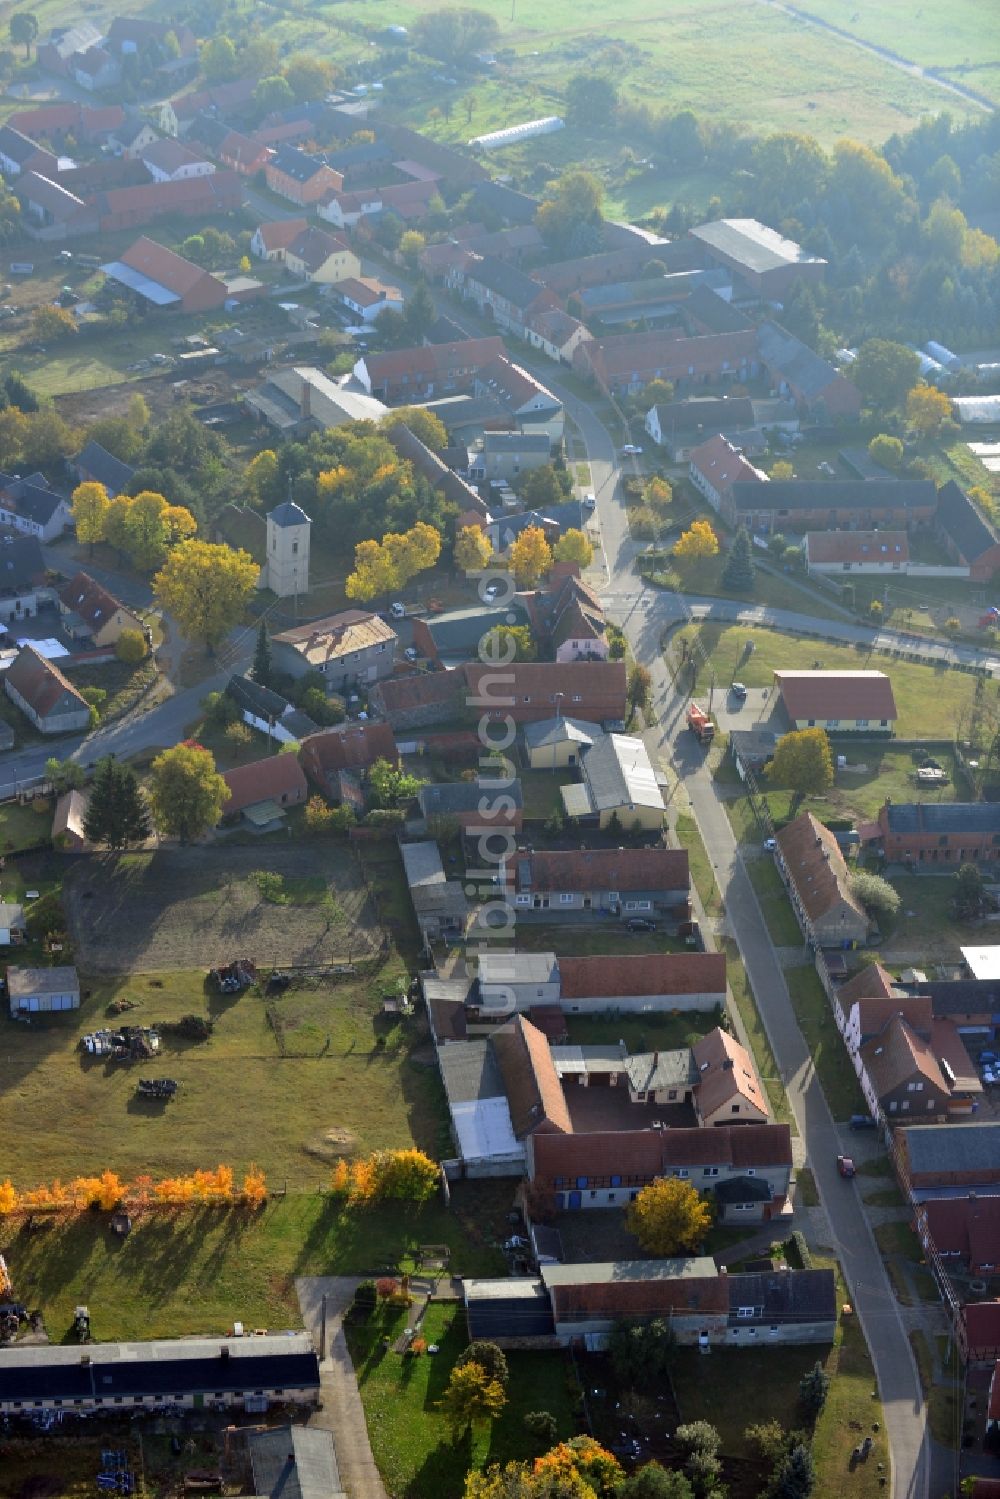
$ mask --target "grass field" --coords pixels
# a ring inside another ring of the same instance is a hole
[[[836,1120],[845,1120],[855,1113],[863,1113],[867,1110],[856,1074],[836,1025],[816,970],[812,963],[785,970],[784,975],[800,1029],[807,1044],[831,1113]]]
[[[438,1406],[454,1364],[468,1342],[463,1308],[454,1302],[429,1304],[421,1326],[420,1335],[440,1348],[438,1355],[406,1358],[383,1346],[384,1336],[394,1340],[406,1325],[406,1312],[378,1311],[367,1324],[348,1324],[347,1333],[375,1459],[391,1493],[398,1499],[432,1499],[460,1493],[467,1470],[534,1456],[538,1452],[522,1422],[526,1413],[545,1408],[556,1418],[560,1440],[574,1434],[577,1428],[573,1410],[573,1371],[567,1352],[508,1352],[508,1405],[497,1419],[480,1424],[455,1440]]]
[[[803,942],[802,934],[792,909],[783,883],[772,858],[766,856],[758,859],[748,860],[746,864],[747,872],[754,887],[772,942],[779,946],[796,946]]]
[[[751,985],[734,939],[724,937],[719,945],[726,955],[728,980],[736,1006],[748,1036],[757,1070],[765,1089],[775,1122],[788,1122],[793,1133],[797,1132],[779,1070],[758,1011]]]
[[[744,596],[756,603],[772,608],[804,613],[820,619],[842,619],[845,615],[822,593],[784,576],[758,570],[751,591],[746,595],[736,595],[722,586],[722,574],[725,563],[725,554],[720,552],[716,557],[677,564],[669,556],[652,576],[654,582],[671,590],[696,595],[730,598]]]
[[[89,1304],[96,1340],[151,1338],[223,1331],[239,1318],[251,1327],[285,1328],[302,1326],[293,1282],[296,1275],[374,1273],[386,1265],[413,1271],[421,1243],[448,1244],[455,1274],[498,1275],[505,1267],[499,1248],[511,1199],[511,1183],[456,1184],[450,1211],[436,1202],[422,1206],[395,1203],[354,1210],[314,1191],[271,1200],[259,1214],[204,1208],[137,1218],[126,1240],[111,1234],[105,1215],[87,1214],[32,1229],[0,1222],[0,1248],[16,1273],[18,1293],[30,1307],[41,1307],[52,1342],[61,1342],[69,1335],[75,1304]]]
[[[706,621],[678,633],[698,642],[709,664],[701,666],[694,690],[707,684],[713,667],[719,683],[729,683],[738,667],[739,678],[749,687],[772,687],[774,670],[811,670],[817,661],[824,670],[881,670],[891,677],[898,716],[895,733],[902,739],[952,741],[961,712],[973,701],[974,679],[965,673],[872,655],[866,651],[760,627],[722,625]],[[754,653],[743,662],[744,647],[752,640]]]

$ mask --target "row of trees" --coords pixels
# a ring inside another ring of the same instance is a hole
[[[330,1192],[352,1204],[362,1204],[389,1200],[423,1202],[430,1200],[440,1188],[440,1169],[432,1159],[416,1148],[392,1150],[382,1150],[350,1162],[342,1158],[338,1161],[331,1178]]]
[[[195,535],[197,528],[195,517],[185,507],[170,505],[163,495],[146,489],[134,495],[120,495],[111,500],[103,483],[88,481],[77,486],[71,498],[71,510],[79,541],[92,546],[105,541],[139,571],[150,571],[163,564],[172,548]]]
[[[178,1175],[155,1180],[150,1175],[141,1175],[132,1180],[123,1180],[114,1171],[106,1170],[96,1176],[79,1176],[65,1183],[58,1180],[32,1189],[17,1189],[9,1178],[0,1183],[0,1218],[36,1211],[75,1212],[94,1207],[104,1211],[113,1211],[122,1206],[134,1209],[201,1204],[230,1205],[239,1203],[258,1208],[266,1199],[266,1177],[254,1163],[248,1168],[238,1188],[232,1167],[221,1163],[216,1169],[199,1169],[188,1175]]]

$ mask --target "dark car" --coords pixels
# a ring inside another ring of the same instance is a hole
[[[877,1128],[876,1122],[870,1115],[857,1114],[851,1116],[849,1123],[852,1130],[868,1130]]]
[[[638,933],[654,932],[657,930],[655,922],[642,918],[631,918],[626,923],[626,928],[629,932]]]

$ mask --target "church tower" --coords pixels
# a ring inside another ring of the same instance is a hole
[[[267,554],[265,583],[280,599],[307,593],[309,586],[310,537],[311,518],[295,503],[288,499],[267,515]]]

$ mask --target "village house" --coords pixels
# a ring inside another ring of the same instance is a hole
[[[544,911],[544,921],[573,918],[586,911],[627,920],[631,916],[679,922],[688,920],[690,884],[687,851],[654,848],[554,850],[528,849],[513,854],[508,862],[506,877],[511,883],[515,906],[521,918]]]
[[[805,562],[808,573],[836,576],[851,573],[866,575],[907,573],[909,565],[909,540],[905,531],[828,531],[807,532],[803,540]]]
[[[76,55],[70,61],[69,73],[73,80],[79,87],[91,92],[99,93],[114,89],[121,82],[121,68],[118,59],[105,49],[98,46]]]
[[[308,1406],[318,1402],[320,1385],[317,1355],[307,1332],[241,1337],[181,1337],[164,1342],[89,1343],[83,1356],[79,1347],[54,1343],[6,1349],[0,1375],[0,1411],[6,1415],[70,1409],[101,1414],[123,1408],[154,1413],[175,1405],[190,1410],[216,1403],[238,1411],[265,1411],[272,1403]]]
[[[35,968],[8,966],[6,974],[7,989],[11,1017],[18,1018],[33,1014],[58,1012],[80,1008],[80,983],[76,967],[62,966]],[[0,1371],[0,1410],[4,1409],[3,1384],[4,1375]],[[3,1367],[9,1369],[9,1359],[5,1356]]]
[[[69,76],[70,63],[74,56],[99,45],[102,40],[102,32],[92,21],[83,21],[71,27],[60,26],[52,30],[47,40],[38,44],[36,52],[36,61],[40,69],[65,77]]]
[[[67,462],[71,472],[78,482],[95,482],[103,485],[110,499],[127,492],[135,473],[133,468],[120,460],[95,441],[88,440],[80,452]]]
[[[287,245],[284,257],[285,263],[291,275],[304,277],[315,285],[330,286],[347,278],[360,276],[361,266],[359,258],[346,242],[315,227],[309,226]]]
[[[271,262],[284,263],[287,249],[308,227],[308,221],[304,218],[290,218],[286,220],[263,223],[257,226],[251,238],[251,252],[256,258]]]
[[[978,582],[990,582],[1000,567],[1000,533],[953,479],[938,489],[934,526],[935,537],[955,561],[968,567],[970,578]]]
[[[259,77],[246,77],[216,84],[205,89],[184,93],[153,107],[158,126],[166,135],[185,135],[192,130],[197,119],[205,114],[226,119],[235,118],[252,107],[254,93],[260,81]]]
[[[909,864],[951,863],[956,867],[962,863],[995,863],[1000,856],[1000,805],[990,802],[963,803],[927,802],[898,803],[888,800],[879,810],[877,824],[865,828],[865,841],[878,841],[887,862]]]
[[[238,707],[242,722],[279,744],[296,743],[317,732],[318,725],[288,700],[247,676],[233,675],[227,684],[226,693]]]
[[[4,676],[4,689],[8,698],[22,711],[39,732],[46,735],[68,733],[87,729],[90,724],[91,707],[57,666],[38,653],[31,645],[24,645]]]
[[[427,840],[413,843],[403,843],[400,848],[411,901],[420,932],[426,943],[438,940],[449,934],[460,935],[465,932],[470,910],[462,879],[447,878],[436,841]]]
[[[788,671],[774,671],[774,680],[784,708],[795,729],[801,730],[818,726],[834,734],[859,733],[867,736],[892,733],[897,714],[890,678],[884,673],[872,670],[850,671],[830,671],[818,670]]]
[[[643,740],[634,736],[601,733],[595,736],[591,744],[582,748],[582,781],[559,788],[566,817],[583,826],[596,824],[603,830],[627,829],[654,832],[662,828],[666,809],[661,790],[662,777],[654,768]]]
[[[717,1027],[695,1043],[692,1053],[697,1075],[695,1101],[699,1122],[703,1126],[710,1127],[747,1123],[767,1123],[770,1116],[770,1110],[754,1065],[746,1048],[727,1032]]]
[[[907,479],[863,480],[771,480],[765,488],[758,482],[736,482],[731,488],[729,506],[723,513],[730,524],[741,525],[758,534],[794,531],[904,529],[928,525],[935,517],[937,493],[932,481]]]
[[[851,888],[848,867],[834,835],[808,811],[802,813],[777,833],[777,864],[788,889],[792,904],[804,930],[811,932],[820,945],[837,948],[861,945],[867,941],[870,928],[869,918]]]
[[[65,496],[53,490],[41,474],[37,473],[21,478],[0,474],[0,524],[23,536],[35,538],[42,543],[52,542],[61,536],[71,521],[70,508]]]
[[[437,819],[443,819],[463,829],[477,832],[485,839],[487,835],[501,837],[508,833],[519,833],[523,826],[523,797],[520,779],[500,779],[496,784],[487,777],[469,781],[463,780],[422,785],[416,796],[421,815],[426,827],[431,828]]]
[[[276,370],[265,382],[245,394],[246,405],[271,426],[288,435],[300,432],[305,435],[314,430],[326,430],[361,420],[379,421],[389,409],[379,400],[350,387],[347,380],[335,380],[315,366],[293,366]]]
[[[545,433],[502,432],[488,431],[484,434],[482,450],[470,460],[470,476],[490,481],[505,480],[516,484],[523,475],[550,463],[552,455],[552,444]]]
[[[925,1249],[934,1249],[946,1262],[957,1261],[965,1272],[975,1277],[988,1278],[1000,1274],[1000,1196],[983,1196],[971,1193],[966,1195],[926,1200],[917,1207],[915,1215],[916,1230]]]
[[[181,181],[213,174],[216,169],[213,163],[197,152],[172,138],[166,137],[157,140],[140,151],[140,158],[154,181]]]
[[[748,447],[741,440],[749,433],[754,439],[755,452],[758,440],[766,443],[765,431],[797,432],[800,422],[794,407],[780,400],[762,400],[726,395],[716,397],[701,396],[654,406],[647,412],[644,425],[647,434],[658,446],[662,446],[671,460],[678,463],[688,461],[692,450],[716,434],[724,436],[746,452]]]
[[[299,761],[309,779],[322,794],[338,802],[342,800],[342,776],[345,771],[353,774],[364,773],[378,760],[384,760],[394,767],[399,763],[399,753],[391,727],[385,722],[348,723],[329,729],[314,731],[303,739],[299,753]]]
[[[108,138],[108,145],[118,156],[130,161],[140,161],[143,152],[153,146],[159,138],[156,131],[148,120],[134,109],[130,108],[125,110],[121,122],[114,127]]]
[[[474,303],[481,315],[491,317],[497,326],[519,338],[526,339],[526,322],[534,313],[558,304],[554,295],[508,261],[493,255],[476,258],[465,267],[454,267],[446,278],[448,286],[460,292],[464,300]]]
[[[492,630],[510,624],[525,627],[528,622],[528,612],[516,598],[508,604],[481,604],[413,620],[413,646],[420,654],[446,667],[456,667],[478,654],[481,641]]]
[[[243,765],[239,765],[223,773],[230,795],[223,808],[222,820],[242,817],[258,832],[281,826],[287,809],[304,803],[308,794],[306,778],[297,755],[280,753]]]
[[[464,339],[458,342],[364,354],[355,366],[354,373],[367,392],[389,402],[420,401],[438,395],[470,390],[477,374],[484,366],[503,354],[504,346],[500,337],[491,337]]]
[[[582,378],[592,380],[601,390],[617,394],[631,394],[656,379],[672,382],[679,390],[719,382],[741,382],[749,379],[757,372],[756,339],[752,329],[730,333],[681,338],[669,331],[661,331],[618,334],[579,343],[573,353],[572,367]]]
[[[858,388],[798,338],[773,321],[764,321],[756,332],[760,363],[767,371],[779,395],[788,396],[800,410],[821,420],[856,419],[861,411],[861,394]]]
[[[32,171],[51,179],[59,171],[60,163],[56,156],[19,131],[3,124],[0,128],[0,171],[6,179],[15,178],[25,172]]]
[[[980,1302],[969,1302],[961,1307],[955,1324],[956,1340],[962,1360],[971,1364],[995,1364],[1000,1358],[1000,1299]]]
[[[87,641],[97,648],[116,646],[125,629],[144,635],[143,623],[140,617],[85,572],[79,571],[58,590],[59,609],[63,628],[72,639]]]
[[[278,148],[264,165],[265,180],[269,189],[287,200],[300,206],[315,205],[329,193],[340,190],[344,184],[342,175],[327,166],[321,158],[311,156],[293,146],[284,145]]]
[[[332,296],[345,310],[362,323],[372,322],[385,308],[401,314],[404,304],[403,293],[399,288],[382,282],[375,277],[349,276],[334,283],[332,289]]]
[[[553,770],[577,766],[582,763],[584,753],[603,732],[596,724],[561,716],[526,724],[523,730],[523,740],[530,768],[534,770]]]
[[[35,238],[50,240],[98,232],[99,220],[96,209],[66,187],[30,169],[15,180],[14,187],[23,212],[22,224],[26,233]]]
[[[2,548],[2,564],[0,568],[0,620],[9,624],[36,616],[41,603],[51,600],[51,590],[47,585],[47,569],[39,541],[35,536],[8,536],[0,540]]]
[[[886,1024],[882,1031],[862,1046],[859,1053],[861,1087],[873,1112],[881,1109],[890,1120],[897,1115],[911,1115],[913,1119],[936,1120],[948,1117],[952,1088],[931,1043],[916,1032],[903,1016],[895,1015]]]
[[[496,667],[473,661],[464,664],[465,696],[469,707],[480,709],[484,718],[504,720],[508,715],[516,723],[526,723],[551,717],[556,707],[574,717],[595,723],[620,722],[626,718],[626,669],[624,661],[581,661],[550,663],[512,663],[499,672]]]
[[[53,846],[59,849],[82,850],[86,845],[85,821],[90,797],[89,789],[72,789],[62,794],[56,802],[52,824],[52,836]]]
[[[689,456],[689,479],[717,513],[731,510],[731,488],[734,482],[768,482],[768,475],[753,466],[741,451],[720,434],[691,449]]]
[[[557,959],[559,978],[559,1005],[564,1014],[591,1013],[650,1013],[661,1011],[713,1010],[725,1005],[726,983],[725,954],[700,952],[662,953],[618,954],[612,957],[596,955],[577,957],[564,955]]]
[[[591,334],[583,322],[558,308],[544,308],[528,315],[525,324],[525,336],[528,343],[558,363],[571,365],[575,349],[582,343],[590,339]]]
[[[689,230],[689,234],[701,247],[708,264],[724,267],[736,274],[748,289],[769,300],[782,301],[796,284],[816,285],[823,280],[828,264],[824,258],[807,253],[801,245],[752,218],[726,218],[705,223]]]
[[[579,568],[577,564],[556,563],[545,582],[526,598],[534,632],[546,654],[551,654],[557,663],[581,660],[608,660],[610,648],[604,611],[597,594],[579,577]]]
[[[277,668],[299,678],[314,670],[322,673],[327,693],[338,692],[347,687],[366,687],[392,674],[397,636],[390,626],[374,612],[350,609],[280,632],[272,637],[273,658]]]

